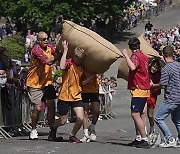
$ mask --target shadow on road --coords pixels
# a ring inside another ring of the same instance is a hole
[[[119,145],[131,147],[128,145],[131,141],[132,140],[122,139],[112,139],[114,140],[107,141],[107,143],[115,145]]]
[[[112,141],[108,142],[106,142],[114,145],[118,145],[127,146],[129,147],[128,143],[113,142]]]
[[[114,44],[121,42],[119,41],[124,41],[125,42],[134,36],[135,36],[135,34],[129,31],[125,31],[127,32],[119,32],[113,36],[112,36],[110,40],[112,43],[116,43]]]

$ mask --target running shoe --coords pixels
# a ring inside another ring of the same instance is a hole
[[[130,143],[128,143],[128,146],[133,146],[134,147],[140,143],[142,142],[140,141],[139,141],[135,139]]]
[[[37,140],[38,138],[38,134],[36,129],[35,129],[31,131],[30,134],[29,139],[32,140]]]
[[[90,139],[91,141],[95,141],[96,139],[96,133],[95,129],[93,129],[91,125],[90,125],[88,129],[88,130],[90,134]]]
[[[144,140],[142,140],[134,147],[141,148],[150,148],[149,142]]]
[[[88,135],[84,135],[82,139],[81,137],[80,141],[83,143],[88,142],[86,143],[90,142],[90,136]]]
[[[176,145],[173,147],[179,148],[180,146],[180,140],[177,136],[176,141]]]
[[[169,138],[171,139],[165,139],[165,142],[160,144],[159,147],[165,148],[174,147],[176,146],[176,140],[173,138]]]
[[[69,142],[74,143],[81,143],[80,139],[79,139],[74,136],[70,136],[69,138]]]

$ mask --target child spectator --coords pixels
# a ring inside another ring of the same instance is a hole
[[[110,79],[112,82],[116,82],[116,78],[112,76],[111,75]]]
[[[60,63],[60,69],[62,69],[63,71],[62,79],[63,77],[61,89],[59,95],[59,102],[58,100],[59,106],[59,119],[56,120],[50,133],[50,137],[55,137],[58,126],[60,126],[64,125],[67,121],[68,115],[68,111],[69,107],[73,108],[74,111],[76,115],[76,121],[71,132],[69,137],[69,141],[72,143],[81,143],[80,139],[76,138],[75,136],[81,127],[83,123],[83,119],[84,113],[82,99],[81,94],[82,90],[80,86],[80,81],[83,71],[83,70],[80,64],[81,64],[84,58],[85,54],[84,50],[82,48],[76,47],[75,49],[73,58],[66,61],[68,50],[68,42],[64,41],[62,43],[64,50]]]
[[[104,80],[102,76],[103,75],[98,75],[99,83],[99,91],[100,105],[100,111],[104,111],[103,110],[105,103],[105,93],[104,84]]]
[[[161,67],[160,60],[158,59],[154,59],[150,62],[149,67],[150,84],[151,86],[150,93],[150,97],[147,98],[147,115],[149,120],[150,128],[149,134],[153,133],[155,132],[154,125],[154,111],[156,104],[158,94],[159,96],[160,94],[160,88],[159,84],[160,80]]]
[[[101,109],[99,110],[102,112],[104,111],[105,105],[106,104],[110,105],[110,104],[112,100],[113,95],[115,94],[115,89],[113,88],[117,87],[116,79],[114,77],[110,77],[110,79],[106,78],[107,77],[103,78],[102,79],[102,75],[99,75],[99,91],[100,105]],[[106,103],[104,102],[107,101]]]
[[[115,93],[115,92],[114,88],[117,87],[117,82],[115,81],[117,81],[115,77],[110,77],[110,82],[111,80],[110,85],[110,90],[113,96]]]

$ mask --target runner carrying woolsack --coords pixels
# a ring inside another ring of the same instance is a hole
[[[130,142],[129,146],[135,146],[139,148],[148,148],[149,144],[147,136],[145,130],[145,126],[143,122],[143,120],[141,116],[143,112],[146,102],[148,96],[149,98],[150,94],[150,83],[148,71],[148,60],[147,56],[143,54],[140,50],[140,42],[138,38],[134,37],[135,38],[130,39],[128,43],[129,47],[132,52],[132,54],[130,58],[127,51],[125,48],[122,52],[126,60],[129,67],[128,87],[130,91],[132,96],[131,103],[131,115],[135,125],[136,131],[136,136],[135,140],[131,143]]]
[[[118,48],[108,41],[96,33],[91,30],[76,24],[70,21],[65,20],[63,24],[62,32],[61,37],[57,44],[57,49],[63,51],[63,48],[61,43],[63,40],[67,40],[69,42],[69,46],[68,57],[72,57],[72,54],[74,50],[77,46],[83,48],[85,51],[86,55],[87,55],[82,63],[83,68],[88,71],[90,72],[94,72],[98,74],[101,74],[108,70],[111,64],[115,62],[119,57],[122,57],[122,55]]]

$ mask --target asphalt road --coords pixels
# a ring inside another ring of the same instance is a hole
[[[97,134],[97,141],[95,142],[80,144],[72,144],[68,142],[68,137],[72,127],[72,124],[68,124],[58,129],[59,135],[63,135],[66,141],[62,142],[51,142],[47,141],[48,128],[39,128],[38,130],[40,133],[40,137],[38,141],[30,141],[27,136],[19,137],[15,137],[11,139],[6,140],[4,139],[0,139],[0,154],[59,154],[63,153],[68,154],[74,153],[75,154],[83,153],[88,154],[93,154],[97,153],[104,154],[120,154],[139,154],[143,153],[150,154],[170,154],[168,153],[176,154],[180,153],[178,148],[171,148],[165,149],[161,148],[147,149],[139,149],[132,147],[128,147],[127,143],[131,142],[134,137],[134,126],[130,116],[130,108],[129,110],[130,102],[130,97],[129,93],[126,88],[127,82],[121,79],[118,79],[118,85],[115,97],[113,98],[112,109],[117,115],[114,119],[98,121],[96,128]],[[176,6],[168,9],[161,15],[152,19],[151,20],[155,28],[168,28],[180,24],[180,17],[179,19],[180,11],[180,6]],[[130,37],[134,36],[138,36],[144,31],[144,27],[145,23],[142,23],[130,31],[123,34],[115,44],[119,49],[127,48],[127,41]],[[119,63],[117,60],[105,74],[108,77],[112,76],[116,76]],[[174,136],[176,136],[176,132],[172,123],[168,118],[167,122],[169,126],[172,131]],[[158,99],[158,105],[162,100],[164,95],[160,95]],[[80,137],[83,135],[81,130],[77,136]],[[156,130],[159,131],[159,130],[156,126]]]

